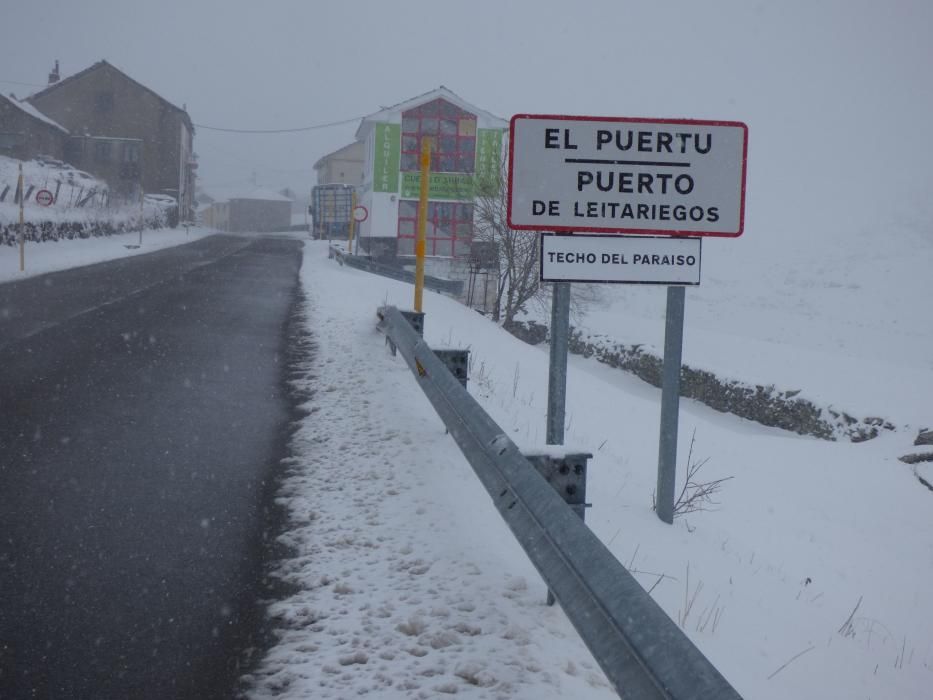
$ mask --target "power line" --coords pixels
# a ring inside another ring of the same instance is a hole
[[[217,127],[194,123],[197,128],[223,132],[236,133],[265,134],[292,133],[310,131],[352,123],[361,120],[365,115],[343,120],[309,126],[289,129],[238,129]]]
[[[43,84],[38,84],[23,82],[4,80],[0,80],[0,83],[31,87],[47,87]]]
[[[315,130],[352,123],[358,121],[368,115],[362,115],[357,117],[326,123],[302,127],[287,129],[239,129],[218,127],[195,123],[193,125],[198,128],[215,131],[233,133],[260,134],[295,133]],[[46,87],[46,85],[4,80],[0,80],[0,83],[32,87]]]

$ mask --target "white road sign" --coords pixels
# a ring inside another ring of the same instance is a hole
[[[662,120],[541,115],[515,115],[510,124],[508,199],[508,218],[511,228],[521,230],[737,237],[743,233],[748,128],[744,123],[694,120]]]
[[[700,285],[701,238],[649,237],[645,236],[565,235],[543,233],[541,237],[541,281],[636,283],[672,285]]]

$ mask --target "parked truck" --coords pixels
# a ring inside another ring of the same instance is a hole
[[[311,191],[311,204],[308,210],[312,217],[312,225],[311,234],[313,238],[329,240],[333,239],[346,240],[349,234],[349,226],[351,219],[355,186],[347,184],[327,184],[313,187]]]

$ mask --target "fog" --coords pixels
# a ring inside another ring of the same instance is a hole
[[[223,132],[209,129],[291,129],[354,119],[444,85],[477,106],[506,118],[519,112],[740,120],[750,125],[748,229],[802,227],[843,236],[854,227],[883,226],[928,233],[932,217],[933,176],[923,163],[932,146],[927,127],[933,120],[932,43],[933,5],[923,1],[867,2],[655,2],[521,0],[450,3],[409,0],[394,2],[243,2],[239,0],[155,3],[90,1],[5,3],[0,58],[0,89],[23,97],[41,88],[56,58],[64,78],[103,58],[189,112],[195,124],[200,184],[220,186],[247,184],[304,191],[314,183],[312,165],[319,157],[353,140],[356,123],[302,132],[266,135]]]

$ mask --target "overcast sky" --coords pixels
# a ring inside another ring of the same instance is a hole
[[[65,77],[103,58],[189,112],[194,124],[243,129],[293,128],[359,117],[444,84],[469,102],[505,118],[519,112],[740,120],[749,124],[749,205],[767,193],[769,211],[809,196],[812,210],[814,188],[833,203],[829,213],[880,191],[900,213],[930,221],[933,177],[926,163],[933,151],[933,3],[925,0],[739,2],[728,0],[665,2],[509,0],[284,1],[204,0],[141,2],[133,0],[4,0],[0,33],[0,89],[23,97],[43,85],[55,58]],[[209,185],[257,184],[306,190],[313,182],[312,165],[320,156],[352,141],[356,123],[307,133],[275,135],[228,134],[198,127],[195,139],[202,181]]]

